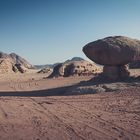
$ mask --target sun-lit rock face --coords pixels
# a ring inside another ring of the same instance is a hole
[[[115,36],[113,37],[109,37],[102,39],[89,43],[83,47],[83,51],[88,58],[95,62],[99,64],[104,65],[103,72],[103,74],[109,78],[114,80],[119,79],[123,79],[128,77],[129,75],[130,74],[126,65],[127,64],[134,61],[140,60],[140,41],[135,39],[127,38],[129,37],[119,36]]]
[[[99,68],[96,64],[89,62],[85,60],[81,60],[79,61],[70,61],[63,63],[58,64],[56,67],[54,67],[53,73],[49,76],[50,78],[55,77],[62,77],[77,76],[82,76],[93,75],[93,74],[101,72],[101,68]]]
[[[0,59],[0,74],[10,73],[14,73],[13,72],[12,68],[13,66],[10,59],[6,58],[4,59]]]
[[[28,69],[33,68],[33,66],[23,58],[14,53],[8,54],[1,52],[0,53],[0,74],[11,73],[15,73],[19,72],[21,73],[25,73]]]
[[[126,37],[120,36],[116,36],[114,37],[109,37],[102,39],[89,43],[83,47],[83,51],[88,58],[97,63],[103,65],[108,65],[112,66],[119,65],[124,65],[129,63],[138,59],[140,59],[140,41],[138,40],[133,39]]]

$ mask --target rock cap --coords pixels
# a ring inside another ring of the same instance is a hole
[[[100,39],[96,41],[89,43],[83,47],[83,51],[87,57],[96,63],[103,65],[108,65],[112,66],[119,65],[124,65],[129,63],[133,61],[139,60],[140,58],[140,40],[132,39],[128,37],[120,36],[110,36],[112,37],[107,37],[103,39]]]

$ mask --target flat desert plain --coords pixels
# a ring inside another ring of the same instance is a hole
[[[0,75],[0,140],[140,140],[140,86],[129,86],[125,89],[109,92],[102,92],[94,94],[92,93],[81,94],[75,93],[65,94],[66,90],[82,81],[86,81],[92,78],[91,76],[87,77],[72,77],[66,78],[44,79],[45,74],[28,73],[26,74],[12,74]],[[133,73],[138,74],[137,71],[133,71]]]

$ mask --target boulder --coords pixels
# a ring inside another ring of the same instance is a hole
[[[136,60],[140,59],[140,41],[135,39],[133,39],[126,37],[120,36],[116,36],[114,37],[109,37],[102,39],[89,43],[85,46],[83,47],[83,51],[88,58],[97,63],[103,65],[108,65],[112,66],[119,65],[124,65]]]
[[[130,76],[128,75],[130,74],[126,65],[131,62],[140,60],[140,41],[135,39],[127,38],[129,37],[119,36],[115,36],[113,37],[109,37],[102,39],[89,43],[83,47],[83,51],[88,58],[95,62],[99,64],[104,65],[103,72],[104,75],[108,78],[112,80],[124,79]]]

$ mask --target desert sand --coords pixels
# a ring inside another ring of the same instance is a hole
[[[91,76],[83,77],[56,78],[54,79],[45,79],[46,75],[44,74],[38,74],[37,75],[35,71],[31,73],[19,74],[14,74],[0,75],[0,140],[139,140],[140,138],[140,83],[136,86],[131,83],[131,86],[127,85],[127,88],[111,92],[102,92],[94,94],[92,93],[81,94],[77,93],[70,93],[65,95],[65,92],[72,87],[77,85],[80,81],[86,81],[92,78]],[[132,70],[130,74],[140,75],[140,70]]]

